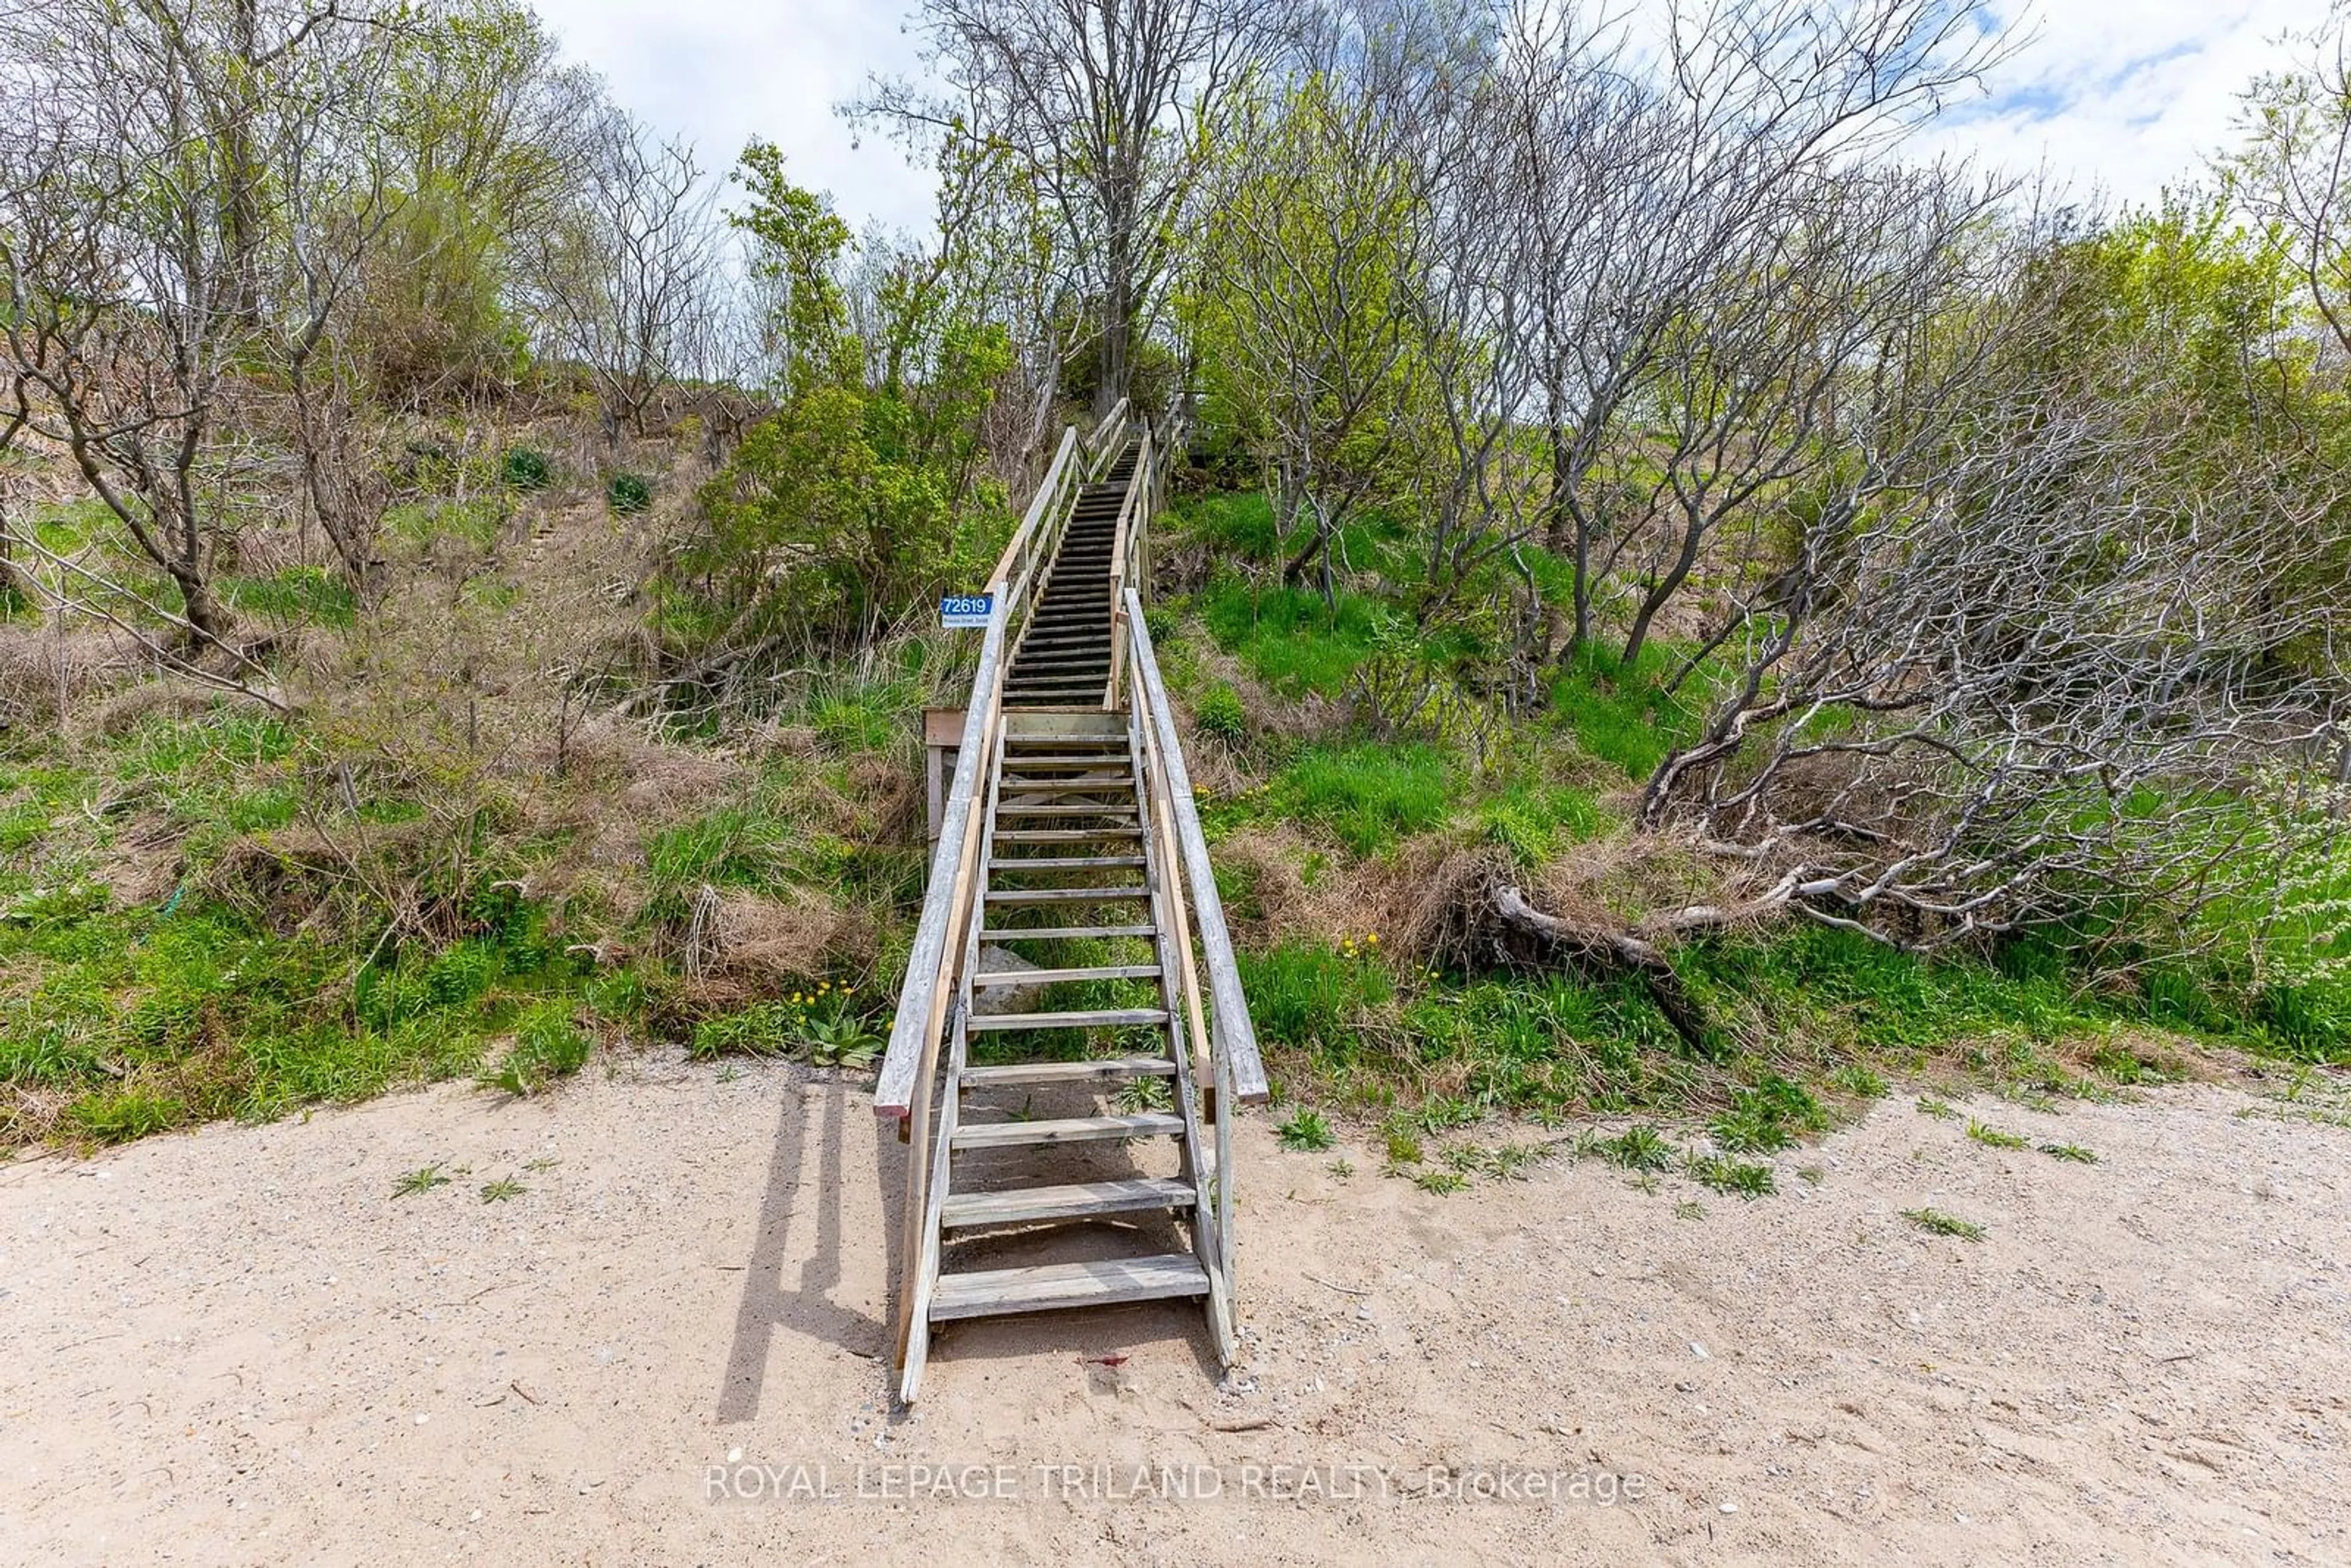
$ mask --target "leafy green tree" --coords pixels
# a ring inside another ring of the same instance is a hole
[[[868,643],[924,608],[1001,515],[1000,492],[979,476],[980,423],[1013,359],[1006,329],[969,314],[959,256],[870,245],[860,260],[847,228],[822,196],[792,183],[776,148],[754,142],[737,176],[747,197],[732,220],[750,243],[752,271],[765,287],[764,331],[776,370],[777,412],[750,429],[729,462],[700,495],[704,529],[680,556],[672,583],[693,598],[695,635],[726,658],[786,646],[841,647]]]
[[[1237,428],[1264,465],[1292,583],[1319,564],[1326,600],[1334,593],[1332,543],[1348,521],[1393,482],[1400,444],[1408,440],[1417,374],[1414,287],[1426,230],[1406,101],[1366,93],[1319,73],[1289,89],[1264,89],[1238,99],[1216,137],[1223,160],[1210,172],[1214,198],[1182,308],[1201,360],[1210,416]]]

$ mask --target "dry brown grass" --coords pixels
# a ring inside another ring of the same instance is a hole
[[[1402,958],[1415,956],[1410,934],[1420,927],[1431,879],[1449,860],[1451,852],[1441,840],[1425,839],[1408,843],[1394,857],[1357,862],[1336,857],[1308,869],[1321,851],[1315,841],[1292,824],[1259,824],[1238,831],[1218,844],[1218,859],[1249,879],[1259,912],[1249,919],[1235,918],[1236,930],[1252,946],[1300,943],[1327,946],[1376,933]]]
[[[125,678],[140,667],[127,639],[110,630],[93,626],[77,628],[62,634],[54,629],[25,625],[0,625],[0,722],[25,725],[57,721],[62,709],[69,715],[84,698]]]
[[[773,986],[791,980],[820,976],[845,967],[862,969],[872,963],[879,948],[879,933],[865,914],[820,891],[799,886],[774,897],[740,889],[726,890],[718,899],[711,922],[709,974],[763,980]]]

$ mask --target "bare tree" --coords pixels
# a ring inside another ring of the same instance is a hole
[[[1074,292],[1091,302],[1099,331],[1098,406],[1105,410],[1129,392],[1136,343],[1155,320],[1196,172],[1201,123],[1278,38],[1282,7],[1247,0],[924,0],[915,21],[929,43],[936,89],[902,81],[877,81],[865,99],[847,107],[852,118],[929,138],[952,131],[1010,149],[1059,225],[1062,267]]]
[[[1513,186],[1531,205],[1532,321],[1541,336],[1541,389],[1550,470],[1549,548],[1573,562],[1572,646],[1593,639],[1594,611],[1628,528],[1626,477],[1639,478],[1640,402],[1655,390],[1671,344],[1708,340],[1693,322],[1717,301],[1739,262],[1766,258],[1790,225],[1807,225],[1806,200],[1841,189],[1833,174],[1882,154],[1918,120],[1971,85],[2009,47],[1980,0],[1708,0],[1672,7],[1661,71],[1627,68],[1623,40],[1580,29],[1569,15],[1531,5],[1517,10],[1503,33],[1498,77],[1517,105],[1503,120],[1515,152]],[[1652,574],[1640,597],[1679,587],[1669,565]]]
[[[0,52],[10,67],[0,144],[0,267],[10,305],[4,333],[10,371],[26,394],[31,428],[66,451],[141,554],[172,580],[180,604],[170,617],[187,643],[222,644],[231,622],[211,585],[212,536],[226,526],[221,496],[234,462],[222,439],[221,414],[231,379],[287,341],[277,334],[274,256],[298,255],[305,319],[322,323],[349,269],[318,267],[320,226],[347,219],[327,193],[340,189],[329,127],[366,85],[348,43],[369,37],[369,19],[288,4],[152,0],[126,11],[90,0],[37,0],[0,20]]]
[[[2122,928],[2147,956],[2173,956],[2198,942],[2196,915],[2217,900],[2261,902],[2346,803],[2324,781],[2350,738],[2341,603],[2307,582],[2307,542],[2339,510],[2340,494],[2315,490],[2251,452],[2225,486],[2171,482],[2164,460],[2189,406],[2163,359],[2135,346],[2103,363],[2013,283],[1976,317],[1885,347],[1875,407],[1855,411],[1850,448],[1890,482],[1855,481],[1815,508],[1765,604],[1740,622],[1743,672],[1695,744],[1668,757],[1646,789],[1641,820],[1653,829],[1683,822],[1710,849],[1757,867],[1762,886],[1749,905],[1661,916],[1661,929],[1780,907],[1928,947],[1997,932],[2052,926],[2085,944]]]
[[[550,347],[581,363],[595,380],[607,441],[616,446],[624,426],[643,434],[646,409],[695,361],[698,340],[711,329],[710,310],[722,244],[714,187],[685,141],[659,140],[642,123],[617,110],[604,117],[578,204],[528,240],[528,288]]]
[[[2334,0],[2324,25],[2291,37],[2303,55],[2295,68],[2260,77],[2244,97],[2246,145],[2223,165],[2231,189],[2257,219],[2273,227],[2291,256],[2310,298],[2341,349],[2351,352],[2351,5]]]

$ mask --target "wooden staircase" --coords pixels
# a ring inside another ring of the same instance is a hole
[[[1008,707],[1050,706],[1073,703],[1102,705],[1112,666],[1113,610],[1106,586],[1136,461],[1136,449],[1130,444],[1113,459],[1102,481],[1081,487],[1043,588],[1013,657],[1004,702]]]
[[[1228,1108],[1264,1101],[1266,1087],[1172,719],[1140,610],[1145,526],[1158,501],[1153,432],[1129,425],[1122,411],[1082,449],[1071,432],[991,583],[998,606],[984,643],[925,904],[875,1100],[911,1145],[899,1296],[901,1396],[914,1400],[936,1325],[969,1318],[1175,1298],[1199,1299],[1216,1353],[1228,1362],[1236,1342]]]

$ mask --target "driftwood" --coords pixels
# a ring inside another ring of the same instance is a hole
[[[1520,967],[1544,968],[1566,966],[1635,975],[1644,982],[1653,1000],[1679,1035],[1695,1050],[1709,1052],[1715,1049],[1717,1036],[1704,1011],[1688,994],[1661,947],[1630,932],[1571,923],[1536,909],[1518,887],[1498,879],[1488,883],[1473,920],[1479,935],[1502,960]]]

